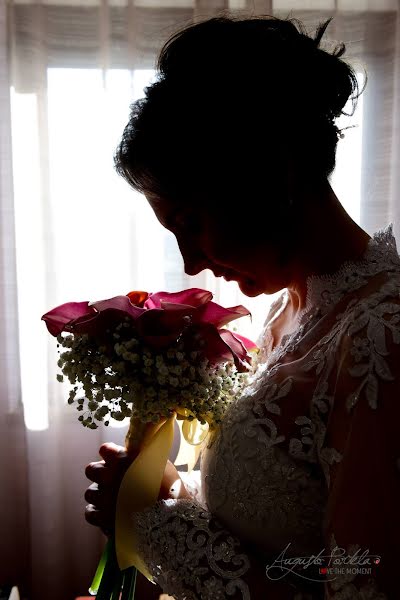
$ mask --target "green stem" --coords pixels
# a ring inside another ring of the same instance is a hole
[[[136,583],[137,571],[136,567],[130,567],[124,571],[124,579],[121,600],[134,600]]]
[[[115,543],[114,538],[110,538],[107,544],[108,548],[108,553],[106,562],[100,584],[96,596],[96,600],[110,600],[117,582],[120,581],[120,587],[121,585],[121,574],[116,557],[115,548]]]
[[[114,583],[114,586],[112,592],[111,599],[109,600],[119,600],[123,583],[124,577],[123,573],[124,572],[120,571]]]
[[[90,595],[96,595],[98,590],[109,555],[110,551],[110,540],[108,540],[106,544],[99,562],[92,582],[90,587],[88,591],[89,591]]]

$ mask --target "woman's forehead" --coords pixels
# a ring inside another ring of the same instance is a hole
[[[172,201],[157,194],[153,193],[144,193],[152,209],[157,216],[160,217],[163,222],[168,221],[173,213],[180,209],[180,205],[176,202]]]
[[[181,208],[188,208],[194,205],[196,203],[192,200],[191,200],[189,194],[186,201],[183,200],[173,199],[167,196],[162,196],[154,192],[146,193],[144,194],[154,210],[161,213],[167,212],[171,210],[175,210]]]
[[[158,195],[153,192],[145,192],[145,196],[148,201],[154,209],[161,210],[167,208],[165,207],[171,206],[171,203],[166,199]]]

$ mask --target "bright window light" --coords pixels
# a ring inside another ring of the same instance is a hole
[[[19,338],[22,396],[26,427],[32,430],[42,430],[48,428],[47,349],[47,338],[40,318],[45,301],[45,253],[42,241],[45,234],[44,229],[43,210],[39,158],[38,97],[34,94],[17,94],[11,88],[12,115],[13,155],[16,237],[17,280],[19,323]]]
[[[342,116],[335,122],[340,129],[347,127],[343,132],[345,137],[338,142],[336,160],[336,167],[331,178],[331,183],[333,190],[352,219],[358,224],[360,224],[361,196],[361,175],[362,141],[363,103],[363,93],[358,99],[356,111],[352,117]],[[364,75],[360,71],[357,75],[360,90],[363,89],[364,81]],[[352,109],[352,103],[349,101],[344,108],[345,113],[350,113]]]

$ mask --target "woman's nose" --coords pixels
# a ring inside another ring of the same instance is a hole
[[[186,274],[191,275],[196,275],[205,269],[209,267],[209,265],[204,256],[200,255],[186,255],[182,253],[183,258],[184,262],[184,269]]]
[[[184,269],[186,274],[191,275],[196,275],[206,268],[209,268],[209,262],[206,257],[202,252],[198,250],[194,250],[193,247],[189,243],[187,244],[181,240],[178,240],[178,244],[181,252],[184,263]]]
[[[193,276],[196,275],[202,271],[207,268],[207,267],[201,264],[195,264],[187,263],[185,260],[184,265],[185,263],[184,270],[187,275]]]

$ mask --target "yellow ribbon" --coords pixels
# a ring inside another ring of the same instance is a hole
[[[168,458],[170,454],[173,441],[175,419],[183,422],[181,427],[182,437],[190,445],[181,444],[175,464],[188,464],[188,473],[192,470],[196,463],[209,430],[209,424],[203,425],[196,419],[188,420],[188,416],[193,415],[188,409],[178,408],[172,417],[149,429],[145,438],[140,452],[126,472],[121,483],[117,499],[115,529],[115,542],[117,561],[121,571],[134,565],[148,580],[154,581],[138,552],[138,537],[134,527],[132,516],[134,512],[139,512],[156,503],[159,495],[162,480]]]
[[[178,408],[177,410],[177,421],[181,434],[181,442],[177,456],[175,460],[175,465],[183,465],[187,464],[189,474],[192,471],[197,462],[205,441],[207,438],[209,431],[209,424],[207,423],[203,425],[195,418],[189,421],[187,417],[194,414],[189,410]]]

